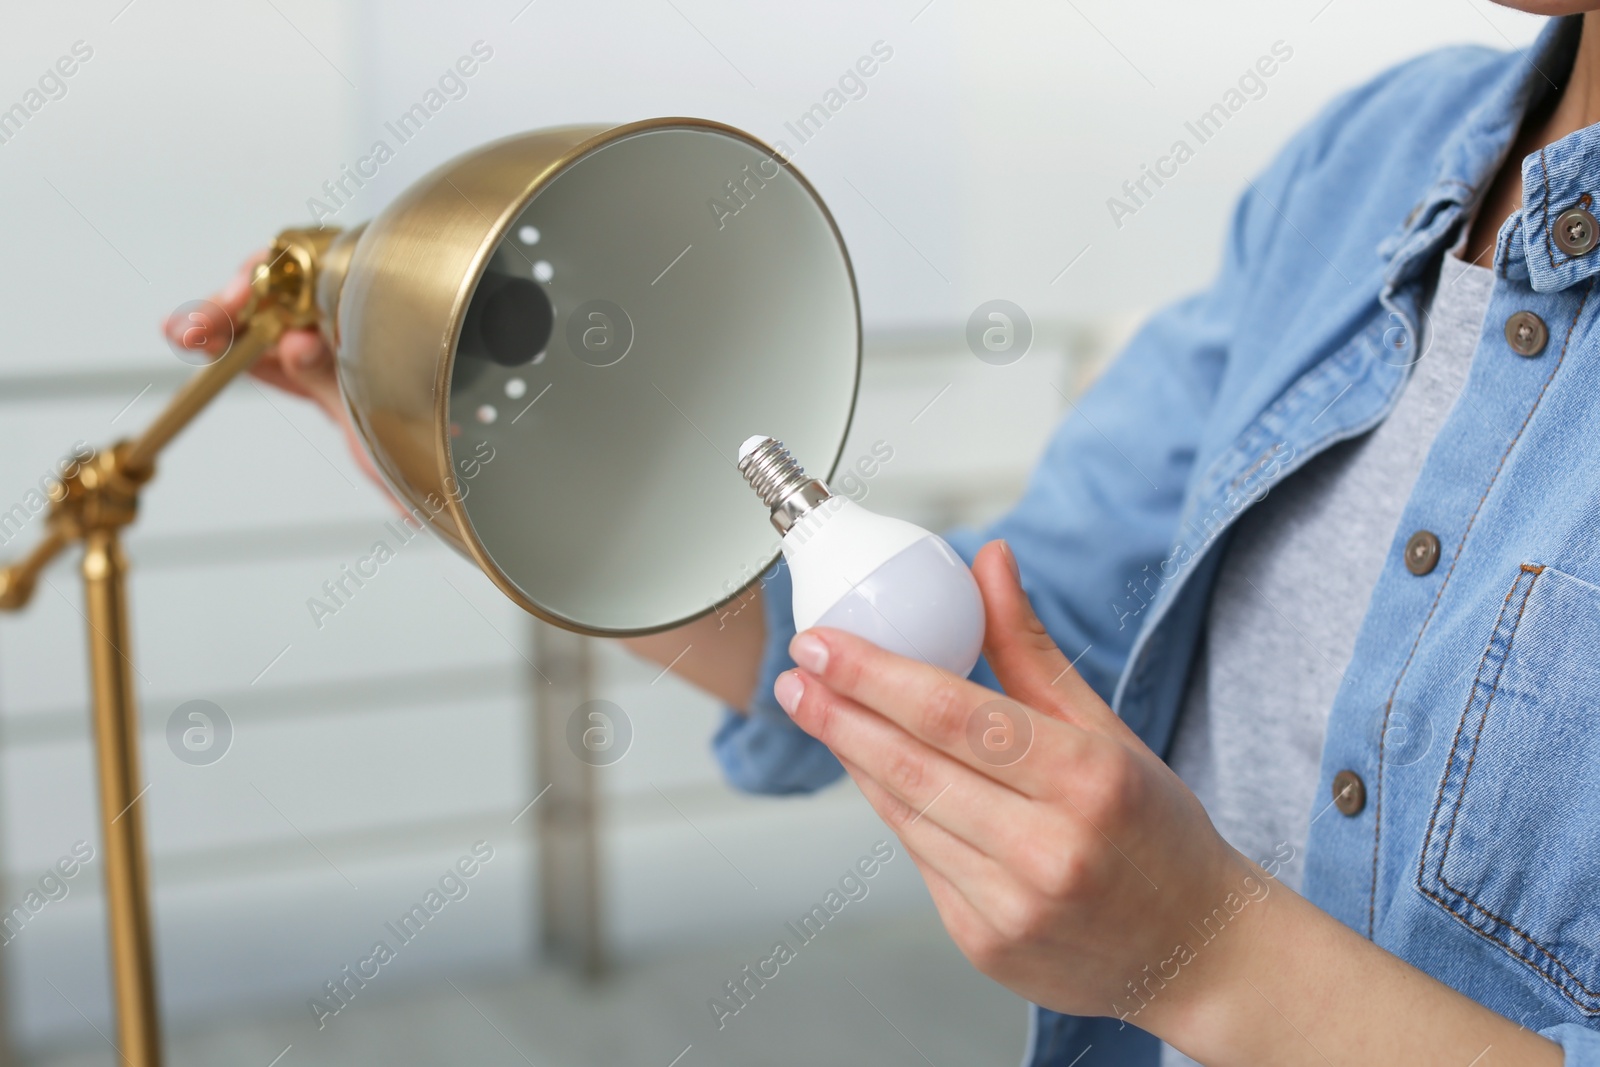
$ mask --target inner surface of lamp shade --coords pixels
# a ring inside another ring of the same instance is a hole
[[[684,621],[734,594],[770,565],[778,550],[773,529],[749,499],[730,444],[759,424],[820,465],[837,458],[852,412],[859,359],[858,307],[847,255],[829,216],[806,184],[755,142],[704,127],[666,127],[626,134],[575,160],[536,193],[493,252],[463,318],[451,382],[450,413],[453,470],[472,529],[497,568],[543,613],[589,631],[627,633]]]

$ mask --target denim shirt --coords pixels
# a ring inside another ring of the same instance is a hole
[[[1600,125],[1577,132],[1522,161],[1523,205],[1500,230],[1493,263],[1497,280],[1466,387],[1431,447],[1401,519],[1328,722],[1303,889],[1312,902],[1385,949],[1506,1017],[1562,1043],[1568,1064],[1600,1067],[1600,299],[1593,299],[1600,251],[1568,252],[1556,238],[1557,217],[1600,196]],[[1219,561],[1237,517],[1324,448],[1369,430],[1390,412],[1408,375],[1437,262],[1492,182],[1526,112],[1570,72],[1580,21],[1553,20],[1526,54],[1457,47],[1417,58],[1333,102],[1245,191],[1232,222],[1219,274],[1209,289],[1155,315],[1057,430],[1017,507],[986,530],[949,537],[968,560],[988,538],[1008,539],[1040,617],[1080,672],[1157,753],[1167,751]],[[830,753],[794,727],[769,696],[792,630],[787,574],[781,566],[765,578],[769,640],[757,700],[748,717],[729,713],[713,744],[731,782],[748,790],[781,794],[819,789],[842,773]],[[1112,1018],[1076,1018],[1034,1008],[1026,1065],[1154,1064],[1159,1043]],[[1505,324],[1518,311],[1537,315],[1548,337],[1535,355],[1514,352]],[[1421,575],[1406,567],[1405,542],[1418,530],[1438,536],[1438,563]],[[1364,806],[1330,811],[1333,776],[1349,769],[1364,783]],[[984,663],[973,679],[997,684]]]

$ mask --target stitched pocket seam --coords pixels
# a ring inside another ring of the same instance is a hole
[[[1503,602],[1456,731],[1426,833],[1417,870],[1417,889],[1473,931],[1527,964],[1588,1016],[1600,1015],[1600,990],[1593,989],[1549,947],[1515,924],[1473,899],[1468,892],[1452,884],[1445,875],[1446,863],[1483,732],[1531,595],[1546,567],[1525,563]],[[1474,709],[1478,708],[1481,694],[1481,710],[1467,753],[1447,825],[1441,826],[1439,818],[1457,772],[1465,730]],[[1433,883],[1451,893],[1451,900],[1428,886],[1430,864]],[[1500,927],[1500,933],[1514,935],[1521,945],[1515,945],[1494,930],[1484,928],[1490,924]],[[1485,688],[1485,671],[1494,656],[1493,681]],[[1507,614],[1521,592],[1515,615],[1507,629]],[[1529,954],[1534,950],[1542,960]],[[1468,914],[1463,907],[1478,914]]]

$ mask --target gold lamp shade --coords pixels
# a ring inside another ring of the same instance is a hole
[[[779,437],[811,467],[832,470],[842,448],[856,395],[861,345],[858,298],[848,255],[833,219],[810,184],[764,144],[734,128],[697,119],[661,119],[614,127],[576,126],[521,134],[461,155],[414,184],[369,224],[331,239],[312,233],[319,319],[337,350],[340,382],[354,423],[394,493],[524,608],[565,628],[598,635],[642,634],[683,623],[736,594],[778,554],[773,532],[736,471],[737,446],[754,433]]]

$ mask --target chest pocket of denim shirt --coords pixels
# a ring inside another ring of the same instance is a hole
[[[1600,827],[1600,588],[1549,567],[1523,565],[1508,593],[1453,739],[1418,869],[1418,885],[1422,892],[1473,930],[1537,972],[1587,1015],[1600,1015],[1600,864],[1596,834]]]

